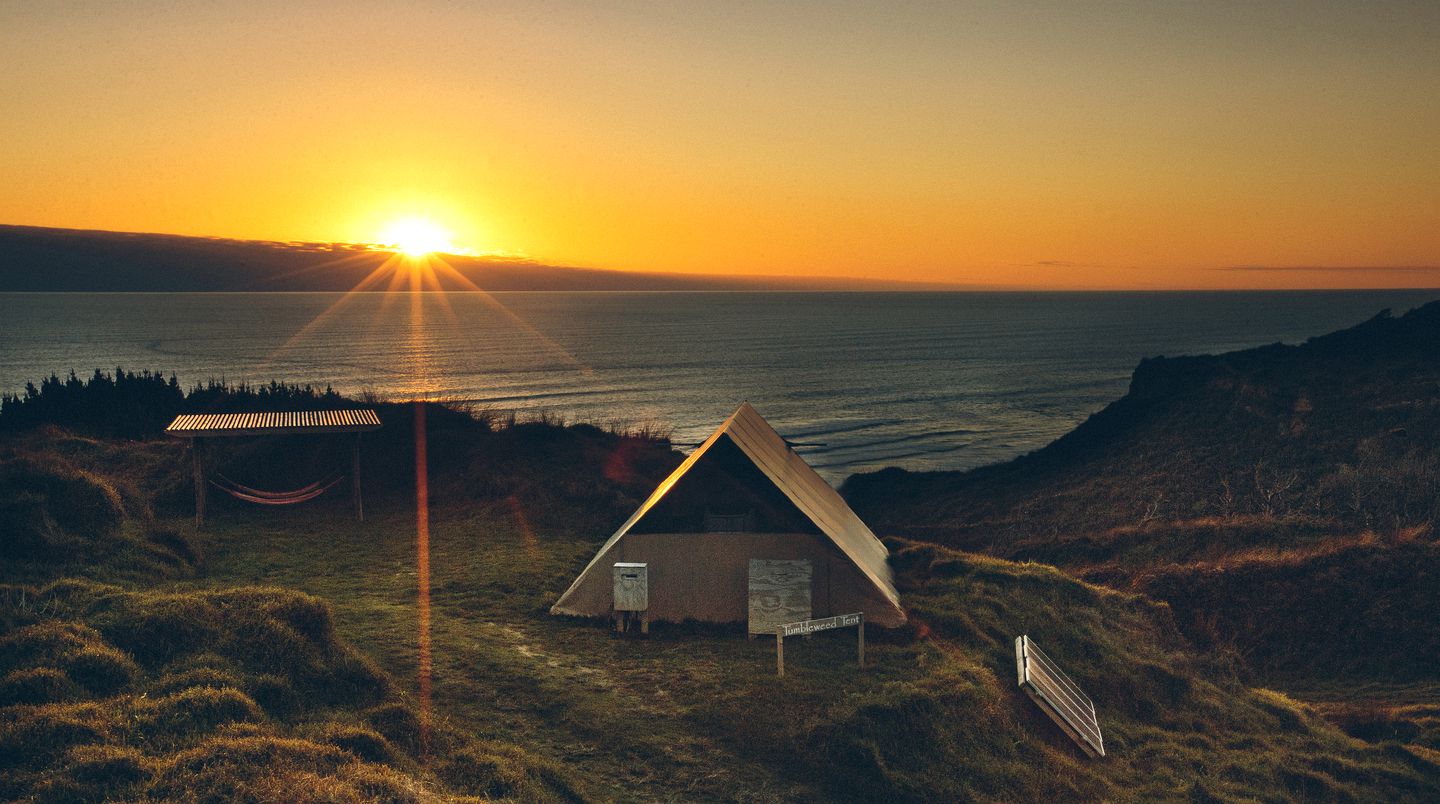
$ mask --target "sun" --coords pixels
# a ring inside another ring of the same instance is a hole
[[[460,249],[451,242],[451,235],[445,228],[425,218],[411,217],[397,220],[391,223],[381,232],[380,241],[382,245],[410,257],[421,257],[434,253],[459,253]]]

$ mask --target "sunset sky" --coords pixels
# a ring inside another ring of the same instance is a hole
[[[1440,286],[1440,3],[563,3],[57,3],[0,1],[0,223],[269,239],[373,241],[399,218],[430,219],[468,250],[528,256],[549,263],[635,270],[857,276],[1042,287]]]

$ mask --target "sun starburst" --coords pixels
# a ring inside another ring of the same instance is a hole
[[[380,246],[387,250],[392,250],[403,255],[416,258],[438,253],[453,254],[464,252],[452,242],[451,233],[442,226],[428,219],[419,217],[410,217],[397,220],[389,224],[382,232],[380,238]]]

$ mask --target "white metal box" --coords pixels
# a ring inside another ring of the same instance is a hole
[[[646,563],[614,563],[613,568],[614,590],[614,611],[621,612],[629,611],[640,612],[648,610],[648,571]]]

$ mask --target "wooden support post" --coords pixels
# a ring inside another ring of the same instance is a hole
[[[192,470],[195,493],[195,524],[197,529],[203,526],[206,511],[207,493],[207,481],[205,475],[203,455],[203,438],[191,438]]]
[[[644,636],[649,634],[650,618],[647,609],[641,616],[641,632]]]
[[[865,660],[865,626],[862,615],[861,620],[857,627],[858,637],[858,660],[860,669],[864,669],[866,665]]]
[[[358,521],[363,521],[364,515],[361,479],[361,434],[356,432],[352,448],[352,496]]]
[[[784,654],[783,643],[784,637],[783,630],[777,630],[776,635],[776,647],[777,677],[784,677]]]

